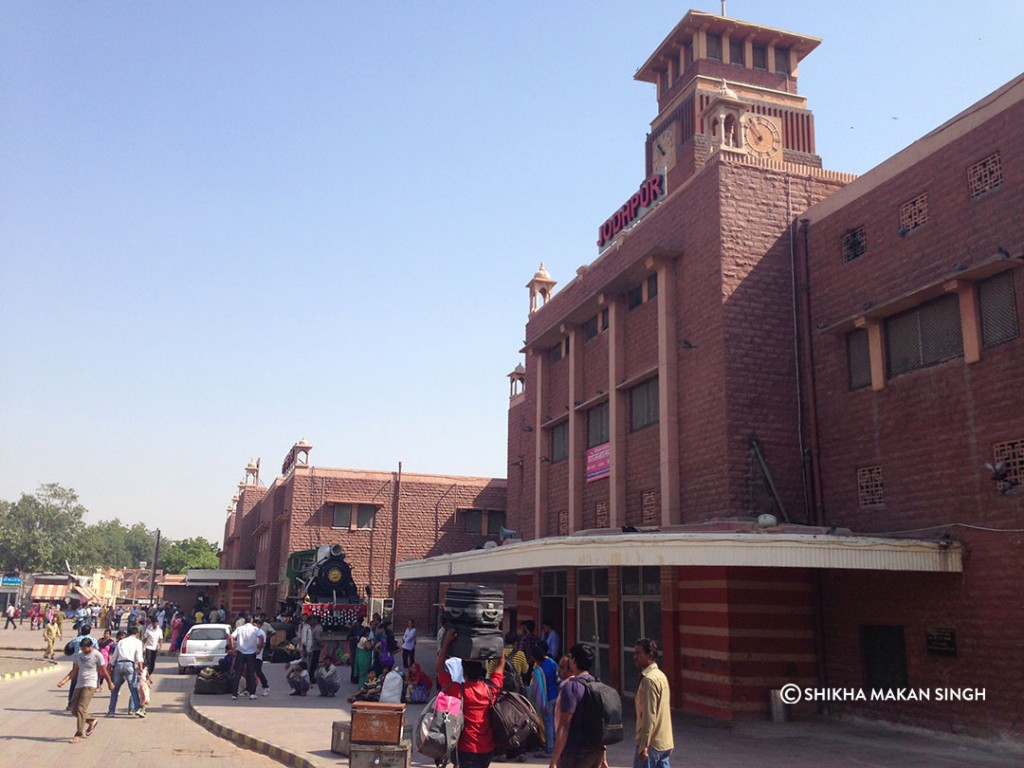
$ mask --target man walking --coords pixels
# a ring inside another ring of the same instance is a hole
[[[265,634],[250,621],[235,629],[231,635],[231,647],[237,648],[238,654],[235,664],[235,673],[232,680],[231,695],[233,700],[238,700],[238,687],[244,669],[246,677],[246,691],[249,695],[250,700],[256,700],[256,684],[255,680],[256,658],[257,653],[263,649],[265,641]]]
[[[549,768],[608,768],[605,749],[602,743],[600,729],[588,731],[580,721],[575,722],[577,709],[586,694],[585,680],[594,680],[590,673],[594,660],[594,652],[591,646],[579,643],[569,649],[569,669],[571,676],[562,686],[558,696],[555,727],[556,736],[554,750],[549,763]]]
[[[151,677],[155,667],[155,663],[158,653],[163,641],[163,632],[159,625],[158,619],[154,617],[150,621],[150,623],[145,632],[144,641],[145,661],[145,665]]]
[[[145,718],[146,712],[142,706],[138,688],[139,675],[145,670],[143,643],[139,640],[137,627],[129,627],[127,637],[123,631],[119,631],[116,646],[111,655],[114,687],[111,693],[107,716],[114,717],[121,685],[127,683],[130,696],[129,714]]]
[[[559,681],[557,663],[550,656],[547,643],[543,640],[538,640],[534,646],[533,655],[540,679],[535,687],[538,689],[535,703],[542,703],[539,712],[544,722],[545,736],[545,742],[543,751],[535,754],[534,757],[549,758],[553,755],[555,740],[555,710],[556,702],[559,692]],[[538,690],[543,686],[543,691]]]
[[[57,685],[61,687],[70,680],[76,681],[72,703],[73,711],[76,715],[77,725],[75,736],[69,741],[76,743],[91,735],[97,724],[97,719],[89,716],[88,709],[101,678],[105,680],[113,692],[113,684],[103,660],[103,655],[94,649],[92,638],[87,636],[82,638],[72,669]]]
[[[17,630],[17,624],[14,620],[15,616],[15,607],[13,603],[9,603],[5,610],[6,621],[4,628],[5,629],[12,627]]]
[[[54,660],[54,646],[60,635],[60,631],[55,618],[53,618],[43,627],[43,638],[46,644],[46,648],[44,658]]]
[[[323,642],[323,627],[318,617],[310,616],[310,640],[311,642],[308,662],[310,670],[316,671],[318,666]]]
[[[641,676],[635,699],[636,715],[636,751],[633,768],[669,768],[669,758],[674,745],[670,712],[670,691],[667,677],[660,669],[657,663],[659,650],[656,642],[647,638],[637,640],[634,649],[635,664]]]
[[[263,618],[258,615],[253,618],[253,624],[261,631],[264,636],[263,644],[256,654],[254,663],[255,675],[260,682],[263,688],[263,696],[269,696],[269,684],[265,675],[262,670],[265,652],[270,648],[270,634],[265,627]]]

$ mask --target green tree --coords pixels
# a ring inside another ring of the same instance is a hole
[[[162,543],[157,565],[169,573],[184,573],[191,568],[202,569],[215,569],[219,567],[218,549],[216,544],[201,537],[197,537],[176,541],[167,541],[166,546]]]
[[[14,570],[24,573],[43,571],[65,572],[67,560],[75,569],[80,548],[80,537],[84,529],[83,520],[86,510],[79,502],[76,492],[54,483],[41,485],[34,495],[23,494],[17,502],[0,504],[0,565],[5,571]]]

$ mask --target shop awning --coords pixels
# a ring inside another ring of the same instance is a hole
[[[959,543],[849,535],[794,533],[685,533],[657,532],[551,537],[537,540],[509,542],[497,548],[475,550],[397,563],[396,580],[442,578],[535,569],[574,567],[667,566],[736,566],[940,572],[962,572],[962,548]]]
[[[79,595],[83,601],[87,601],[90,603],[97,603],[101,602],[98,594],[85,585],[72,585],[71,590]]]
[[[68,589],[68,585],[64,584],[34,584],[29,598],[34,601],[55,601],[64,599],[67,595]]]

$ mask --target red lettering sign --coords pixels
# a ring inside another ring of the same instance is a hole
[[[598,247],[602,247],[608,243],[623,229],[646,212],[647,208],[664,195],[664,179],[662,175],[656,173],[644,181],[640,186],[638,192],[634,194],[610,217],[599,227]]]

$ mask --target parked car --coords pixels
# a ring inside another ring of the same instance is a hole
[[[225,657],[232,628],[229,624],[198,624],[191,627],[182,640],[177,662],[179,674],[184,674],[191,668],[214,666]]]

